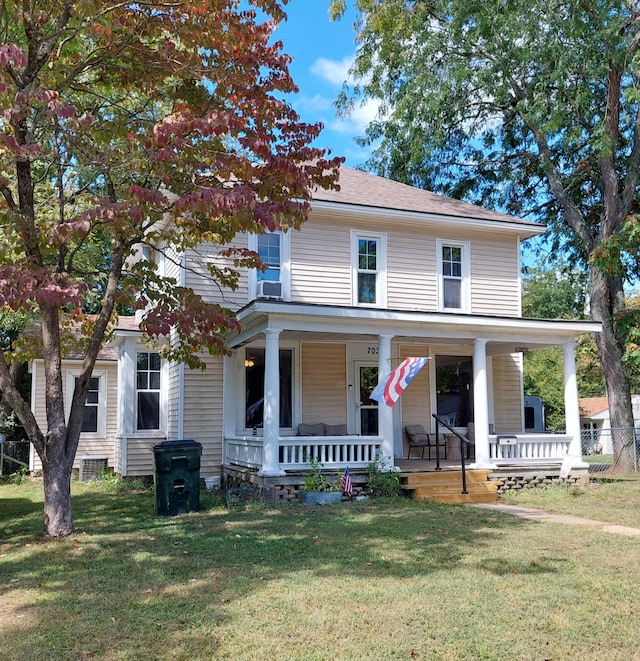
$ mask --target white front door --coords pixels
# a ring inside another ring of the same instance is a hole
[[[373,363],[355,362],[356,404],[356,408],[357,412],[356,419],[357,434],[364,436],[378,436],[378,403],[370,398],[371,393],[378,382],[378,365]]]

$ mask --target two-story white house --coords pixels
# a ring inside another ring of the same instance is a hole
[[[473,425],[475,467],[491,467],[506,461],[562,460],[572,442],[580,443],[580,423],[574,354],[575,337],[600,330],[597,322],[523,319],[521,315],[520,242],[543,232],[545,227],[345,167],[341,168],[340,191],[316,191],[308,220],[299,231],[237,236],[236,243],[256,250],[268,267],[265,272],[245,271],[237,291],[221,291],[204,277],[206,260],[219,258],[207,246],[159,263],[165,273],[236,310],[244,330],[230,339],[231,357],[208,359],[205,371],[164,363],[140,343],[140,334],[131,319],[122,320],[114,341],[97,364],[77,460],[79,469],[84,457],[103,457],[118,474],[132,476],[153,474],[153,445],[165,439],[195,439],[203,445],[201,476],[217,475],[225,467],[247,469],[268,480],[305,467],[309,453],[318,453],[326,467],[365,467],[378,456],[392,462],[408,456],[404,425],[419,423],[434,432],[433,413],[438,413],[464,434]],[[565,383],[566,433],[562,435],[524,434],[522,353],[550,345],[563,347]],[[377,381],[408,356],[427,356],[430,360],[392,409],[368,398]],[[33,366],[33,408],[44,424],[42,367],[36,360]],[[502,446],[498,439],[503,433],[517,437],[517,445]],[[74,363],[66,362],[69,390],[74,385]]]

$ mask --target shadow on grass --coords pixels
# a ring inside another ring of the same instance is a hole
[[[28,498],[14,497],[20,487],[14,487],[5,503],[0,485],[4,516],[0,524],[0,600],[7,605],[0,608],[0,658],[39,659],[46,649],[47,659],[106,658],[164,658],[161,650],[201,647],[214,659],[218,644],[216,629],[232,616],[228,605],[264,588],[265,582],[285,580],[301,573],[317,578],[364,581],[411,578],[452,570],[471,551],[495,541],[504,528],[515,532],[524,522],[485,510],[418,503],[401,499],[309,508],[297,504],[275,509],[254,506],[244,511],[228,512],[203,495],[203,511],[170,518],[153,515],[153,493],[110,493],[96,487],[76,486],[73,500],[76,534],[63,540],[46,541],[41,538],[41,504],[33,495],[33,484]],[[494,557],[482,568],[492,573],[539,573],[555,571],[553,561],[513,567]]]

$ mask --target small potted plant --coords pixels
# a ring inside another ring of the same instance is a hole
[[[339,473],[337,481],[329,481],[321,471],[323,466],[316,457],[309,460],[310,470],[304,478],[304,485],[303,490],[299,494],[301,502],[309,505],[316,504],[325,504],[341,502],[343,495],[341,477]]]

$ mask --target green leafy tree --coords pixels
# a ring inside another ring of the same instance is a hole
[[[304,124],[284,97],[296,89],[287,69],[290,59],[271,35],[285,15],[278,0],[248,0],[243,11],[238,0],[131,2],[111,0],[3,0],[0,11],[0,309],[31,313],[45,372],[46,429],[39,428],[28,403],[11,378],[11,365],[33,354],[34,346],[5,347],[0,365],[0,388],[4,400],[16,412],[43,463],[45,535],[65,536],[73,531],[70,492],[71,470],[78,443],[88,386],[94,363],[118,308],[148,310],[141,327],[152,340],[173,334],[164,356],[198,367],[200,352],[225,353],[225,332],[238,326],[233,314],[173,280],[160,278],[152,261],[131,259],[137,245],[174,246],[178,253],[206,241],[237,265],[257,265],[257,255],[227,246],[237,232],[297,228],[305,220],[313,187],[333,187],[341,159],[326,160],[324,152],[310,146],[321,126]],[[84,349],[84,357],[67,417],[61,363],[70,342]],[[209,276],[222,285],[236,286],[238,270],[209,264]]]
[[[640,6],[630,0],[555,3],[544,0],[489,0],[461,2],[450,0],[352,0],[357,9],[357,56],[351,73],[359,83],[339,100],[345,111],[360,98],[380,101],[380,118],[369,125],[364,141],[378,146],[370,163],[383,176],[543,221],[554,230],[555,246],[588,272],[590,315],[603,326],[597,342],[606,382],[613,427],[626,431],[614,440],[614,453],[628,465],[633,444],[633,421],[628,373],[625,368],[625,279],[638,271],[639,226],[636,216],[640,167],[640,110],[638,88],[640,36]],[[346,3],[342,0],[333,3],[334,14],[339,16]]]

